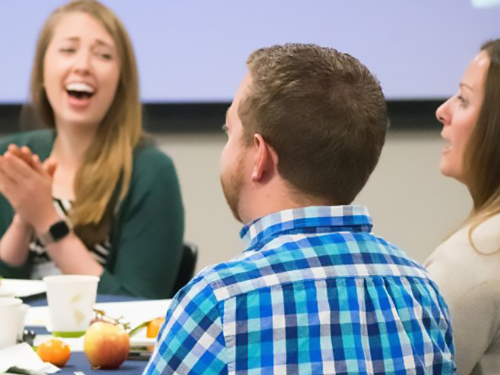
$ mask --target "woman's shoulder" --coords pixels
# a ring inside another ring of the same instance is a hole
[[[472,242],[477,250],[481,253],[487,255],[491,255],[496,254],[500,259],[500,214],[497,214],[480,223],[472,232],[471,236]]]
[[[469,237],[471,226],[466,226],[460,229],[439,246],[436,249],[427,259],[424,264],[438,284],[444,285],[449,289],[456,289],[457,293],[462,293],[464,285],[471,285],[484,282],[485,280],[494,279],[499,283],[500,277],[498,271],[500,264],[500,215],[496,215],[486,220],[477,227],[472,233],[472,238]]]
[[[176,170],[173,162],[171,158],[161,150],[153,142],[142,142],[134,149],[133,160],[133,167],[129,190],[122,206],[124,210],[134,205],[134,203],[141,202],[143,205],[143,199],[146,195],[150,199],[157,199],[166,196],[180,196],[179,189],[179,182]]]
[[[155,145],[153,141],[143,141],[134,150],[133,162],[132,183],[134,185],[138,184],[143,185],[154,183],[174,183],[177,179],[176,170],[172,159]]]
[[[17,133],[0,138],[0,153],[6,152],[7,147],[11,144],[15,144],[19,146],[28,146],[33,152],[38,154],[42,153],[49,152],[52,148],[54,137],[54,131],[51,129],[39,129],[41,130],[36,130],[18,133]]]
[[[173,165],[172,159],[168,155],[158,148],[156,144],[151,140],[147,139],[140,142],[136,147],[134,151],[134,164],[138,166],[149,166],[153,168],[164,165]]]
[[[471,226],[469,225],[463,227],[457,231],[438,247],[438,249],[454,251],[452,249],[462,248],[475,251],[480,255],[492,255],[498,252],[500,258],[500,213],[485,220],[478,225],[471,231]]]

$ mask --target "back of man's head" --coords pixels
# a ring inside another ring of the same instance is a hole
[[[353,57],[330,48],[325,48],[309,44],[288,44],[256,50],[247,61],[252,80],[251,87],[247,97],[240,103],[239,113],[243,126],[243,136],[246,144],[250,144],[254,133],[260,133],[265,140],[278,154],[278,172],[297,193],[331,205],[350,204],[363,187],[377,164],[385,139],[387,124],[386,103],[379,83],[366,67]]]

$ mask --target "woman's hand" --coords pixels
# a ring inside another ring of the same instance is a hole
[[[48,231],[51,225],[60,220],[59,216],[53,204],[52,191],[52,179],[57,165],[53,160],[49,159],[42,164],[37,155],[32,154],[30,148],[10,145],[7,151],[0,159],[0,191],[10,203],[16,212],[12,223],[0,242],[0,258],[7,264],[21,266],[27,262],[29,254],[29,245],[34,229],[39,235]],[[74,233],[70,232],[66,237],[47,246],[47,251],[52,259],[64,274],[85,274],[101,276],[104,268],[95,260],[82,242]]]
[[[12,144],[8,148],[9,152],[25,161],[31,167],[36,170],[36,166],[39,161],[38,156],[32,153],[30,149],[26,145],[19,148],[16,145]],[[20,217],[16,212],[13,219],[13,224],[19,227],[24,228],[31,231],[32,229],[31,225]],[[53,159],[48,158],[42,165],[47,172],[52,176],[55,172],[56,164]]]
[[[32,154],[28,147],[19,148],[11,144],[3,156],[0,156],[0,191],[6,198],[15,210],[19,222],[28,224],[40,233],[59,218],[53,204],[52,191],[52,177],[56,168],[56,164],[50,159],[42,164],[37,155]]]
[[[25,161],[29,165],[36,170],[40,165],[40,161],[38,155],[32,153],[29,147],[25,146],[19,147],[11,143],[8,148],[9,152]],[[56,169],[57,163],[51,158],[49,158],[42,163],[41,164],[42,168],[49,173],[52,177]]]

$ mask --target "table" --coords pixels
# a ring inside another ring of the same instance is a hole
[[[73,375],[77,371],[83,372],[87,375],[95,374],[96,375],[112,374],[116,375],[127,374],[141,374],[147,365],[147,361],[137,361],[127,360],[121,365],[119,369],[115,370],[93,370],[90,365],[83,352],[76,352],[72,353],[71,357],[67,364],[57,374],[66,375]]]
[[[73,352],[68,362],[62,370],[56,374],[67,375],[74,375],[74,373],[79,371],[85,373],[85,375],[105,375],[103,374],[124,375],[141,374],[147,365],[147,361],[141,360],[127,360],[116,370],[93,370],[90,365],[83,352]],[[96,303],[115,302],[136,301],[143,300],[138,298],[122,296],[98,295]],[[23,301],[31,306],[47,306],[47,300],[45,294],[25,299]],[[34,331],[38,334],[48,333],[42,328],[37,327]],[[34,328],[26,327],[30,330]]]

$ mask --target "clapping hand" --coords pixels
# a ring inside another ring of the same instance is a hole
[[[53,176],[56,168],[56,164],[54,160],[49,157],[45,162],[41,163],[38,155],[32,153],[29,147],[25,146],[19,147],[13,144],[10,144],[6,153],[10,153],[15,156],[23,160],[31,167],[36,170],[39,170],[39,167],[42,167],[48,173]]]
[[[42,226],[44,221],[44,214],[54,210],[52,195],[52,178],[56,169],[56,162],[49,158],[43,164],[37,155],[33,154],[29,148],[25,146],[19,148],[14,145],[10,145],[5,153],[0,158],[0,191],[10,203],[18,216],[25,222],[35,228]]]

